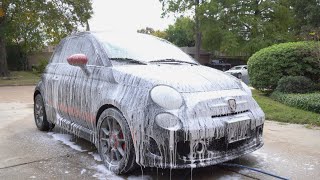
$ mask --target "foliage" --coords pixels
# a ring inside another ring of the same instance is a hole
[[[169,15],[172,13],[177,13],[179,14],[184,13],[188,11],[193,8],[195,8],[196,2],[196,0],[158,0],[161,2],[163,11],[162,15],[164,16]]]
[[[181,17],[180,19],[179,17],[173,25],[169,25],[168,29],[164,30],[167,35],[166,39],[176,45],[180,47],[186,46],[191,47],[195,45],[194,34],[195,25],[194,21],[189,18],[185,17]]]
[[[142,33],[149,34],[165,39],[180,47],[187,46],[194,46],[195,44],[194,35],[195,35],[194,31],[194,27],[195,25],[193,20],[189,18],[185,17],[179,17],[173,25],[169,25],[169,26],[166,30],[162,31],[158,30],[154,30],[153,28],[147,27],[143,29],[137,30],[138,33]]]
[[[278,81],[278,85],[276,89],[277,90],[281,92],[288,93],[306,93],[310,92],[314,90],[314,84],[310,79],[303,76],[284,76]]]
[[[312,112],[299,109],[292,107],[290,107],[284,104],[278,102],[265,95],[259,91],[257,90],[253,90],[253,96],[254,98],[265,113],[266,115],[266,119],[269,120],[284,122],[303,124],[308,124],[320,126],[320,118],[319,114]]]
[[[165,39],[167,39],[167,33],[164,31],[157,30],[152,33],[152,35],[153,35],[160,38]]]
[[[8,66],[9,70],[18,71],[22,70],[26,70],[27,68],[27,62],[26,58],[25,53],[23,53],[20,47],[21,46],[15,45],[10,45],[6,47],[8,63]]]
[[[38,66],[33,67],[32,71],[33,69],[33,72],[39,73],[37,74],[42,74],[43,73],[45,69],[48,64],[48,60],[44,59],[40,60],[40,62],[36,65]]]
[[[167,39],[167,35],[165,31],[155,30],[153,28],[147,27],[139,30],[136,31],[139,33],[149,34],[163,39]]]
[[[251,54],[260,49],[279,42],[285,42],[292,39],[293,35],[290,31],[291,25],[293,21],[292,14],[289,8],[289,0],[269,1],[243,0],[216,0],[214,1],[208,1],[202,4],[201,9],[203,15],[201,23],[202,23],[203,43],[204,48],[211,50],[217,50],[223,52],[232,53],[243,52]]]
[[[272,93],[271,97],[276,100],[280,102],[289,106],[295,107],[301,109],[311,111],[313,112],[320,113],[320,92],[315,93],[303,94],[290,94],[282,93],[278,91],[276,91]]]
[[[59,42],[61,38],[74,31],[77,31],[77,27],[81,25],[83,26],[91,16],[92,13],[91,0],[77,0],[73,1],[67,0],[40,1],[36,0],[21,1],[17,0],[4,0],[4,6],[6,10],[6,20],[4,23],[4,33],[8,43],[20,44],[21,41],[25,52],[37,50],[43,46],[46,42],[55,44]]]
[[[1,8],[4,12],[4,16],[0,18],[0,40],[5,39],[7,44],[11,44],[20,45],[25,53],[41,49],[45,44],[56,44],[64,37],[72,32],[78,31],[78,27],[83,26],[86,24],[92,13],[92,9],[91,0],[52,0],[48,1],[44,0],[27,0],[23,1],[19,0],[2,0]],[[4,58],[0,58],[0,64],[7,60]],[[4,46],[0,43],[0,47]]]
[[[320,43],[316,42],[296,42],[292,43],[284,43],[268,47],[261,50],[256,53],[249,58],[248,65],[250,80],[252,86],[258,89],[269,89],[274,90],[277,86],[279,80],[284,76],[304,76],[311,79],[313,82],[318,83],[320,82]]]
[[[296,32],[300,39],[308,40],[309,39],[320,40],[320,20],[319,22],[320,16],[320,5],[319,1],[315,0],[291,0],[291,6],[294,13],[295,22],[294,23],[294,28]]]
[[[136,31],[139,33],[147,34],[151,34],[155,32],[155,30],[153,28],[147,27],[139,30]]]

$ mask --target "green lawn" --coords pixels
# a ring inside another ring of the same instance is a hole
[[[266,115],[266,119],[269,120],[284,122],[294,123],[301,124],[308,124],[313,125],[320,126],[320,114],[314,113],[312,112],[299,109],[285,105],[273,100],[269,97],[257,90],[253,90],[253,96],[256,100],[265,113]]]
[[[36,74],[30,71],[11,71],[10,73],[10,77],[5,78],[1,78],[0,76],[0,86],[3,85],[34,85],[39,81],[40,77],[40,75],[38,74]]]

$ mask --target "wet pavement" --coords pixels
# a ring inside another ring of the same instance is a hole
[[[139,168],[131,174],[123,176],[116,176],[106,169],[102,164],[99,156],[94,145],[89,142],[69,134],[58,128],[54,128],[52,132],[42,132],[38,131],[34,123],[33,116],[33,105],[32,98],[34,86],[19,86],[17,87],[0,87],[0,179],[143,179],[220,179],[273,179],[271,177],[244,169],[224,167],[225,166],[212,166],[204,168],[177,170],[150,168]],[[320,129],[309,129],[302,125],[287,124],[268,121],[265,124],[264,135],[265,144],[263,148],[253,153],[249,154],[230,162],[260,169],[275,174],[292,179],[318,179],[320,176]]]

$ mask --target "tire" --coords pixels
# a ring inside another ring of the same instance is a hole
[[[240,72],[238,75],[237,73],[237,78],[240,79],[242,79],[242,74]]]
[[[123,174],[128,172],[134,169],[135,165],[135,153],[132,139],[130,130],[128,124],[126,120],[120,111],[114,108],[110,108],[103,111],[98,120],[97,128],[98,140],[98,150],[102,160],[105,166],[110,170],[116,174]]]
[[[42,94],[37,94],[34,100],[34,115],[35,123],[37,127],[40,131],[47,131],[54,128],[54,124],[50,123],[47,118],[44,104],[43,99],[41,95]]]

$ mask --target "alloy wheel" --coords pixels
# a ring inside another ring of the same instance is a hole
[[[125,137],[123,133],[123,131],[119,123],[115,118],[109,116],[104,119],[104,120],[101,126],[100,131],[100,139],[101,151],[103,155],[109,164],[114,165],[118,165],[121,161],[121,160],[125,158],[126,144]]]

